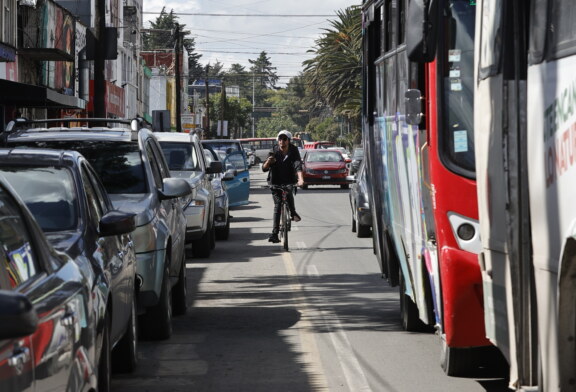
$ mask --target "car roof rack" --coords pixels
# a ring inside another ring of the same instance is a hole
[[[28,125],[37,124],[59,124],[63,127],[67,127],[63,124],[76,123],[90,123],[102,126],[112,124],[125,124],[129,125],[128,129],[132,131],[137,131],[142,128],[148,128],[147,123],[142,117],[137,117],[133,119],[113,118],[69,118],[47,119],[39,119],[31,120],[24,118],[18,118],[9,122],[7,125],[5,132],[9,133],[22,128]]]

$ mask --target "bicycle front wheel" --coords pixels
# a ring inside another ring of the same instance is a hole
[[[288,207],[285,203],[282,210],[282,220],[283,224],[282,225],[284,229],[282,234],[283,240],[283,244],[284,250],[288,251],[289,250],[288,241],[288,232],[289,232],[288,228],[290,223],[289,218],[290,220],[288,209]]]

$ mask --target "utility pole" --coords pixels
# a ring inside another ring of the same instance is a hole
[[[255,136],[255,119],[254,115],[255,101],[255,74],[253,70],[253,78],[252,105],[253,105],[252,112],[252,138],[256,137]]]
[[[106,4],[105,0],[97,0],[96,8],[95,35],[94,60],[94,113],[94,117],[99,118],[106,118],[105,95],[105,77],[104,73],[105,69],[105,37],[106,23],[105,19],[106,9]]]
[[[220,117],[220,124],[221,136],[224,136],[224,122],[226,106],[226,96],[225,85],[224,81],[222,81],[221,90],[221,95],[220,112],[221,110]]]
[[[175,67],[175,78],[176,100],[176,132],[182,132],[181,119],[181,97],[182,99],[181,76],[180,56],[181,48],[181,38],[180,25],[176,22],[175,37],[176,44],[175,53],[176,60]]]
[[[208,83],[209,72],[210,64],[206,65],[206,76],[205,80],[206,94],[206,121],[207,127],[206,131],[209,136],[210,134],[210,122],[209,95],[209,81]]]

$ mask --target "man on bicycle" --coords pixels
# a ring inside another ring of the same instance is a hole
[[[268,177],[268,185],[292,185],[297,181],[297,186],[302,186],[304,182],[303,178],[301,157],[298,148],[290,143],[293,134],[286,130],[281,130],[277,136],[278,144],[269,151],[267,160],[263,163],[262,168],[264,172],[269,172]],[[279,243],[280,239],[278,238],[281,210],[282,191],[279,189],[271,189],[274,202],[273,225],[273,229],[268,241],[274,243]],[[287,199],[291,215],[293,221],[297,222],[301,220],[300,216],[296,212],[293,194],[290,192]]]

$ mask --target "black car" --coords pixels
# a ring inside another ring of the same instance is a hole
[[[56,119],[52,120],[20,120],[9,123],[3,135],[4,144],[9,147],[28,147],[78,151],[88,160],[100,178],[115,208],[135,214],[136,228],[132,235],[136,253],[138,278],[141,283],[138,292],[138,306],[140,335],[152,339],[168,339],[172,333],[172,315],[186,312],[186,276],[184,247],[186,223],[183,208],[193,197],[189,183],[182,179],[171,178],[169,169],[157,140],[152,132],[140,120],[108,119]]]
[[[112,204],[97,175],[86,159],[77,152],[69,151],[22,149],[0,149],[0,172],[24,201],[54,248],[67,254],[75,260],[84,259],[89,261],[97,278],[110,288],[104,303],[110,322],[110,345],[113,349],[113,366],[120,371],[133,371],[137,363],[136,260],[133,242],[129,233],[135,229],[134,214],[114,210]],[[107,227],[116,228],[112,233]]]
[[[21,391],[105,391],[109,389],[110,372],[109,351],[110,321],[105,306],[108,289],[107,283],[94,273],[89,260],[82,258],[74,260],[65,254],[57,252],[47,240],[28,209],[4,179],[0,177],[0,391],[6,392]],[[116,231],[117,227],[110,225],[105,230]]]
[[[352,161],[351,159],[349,174],[351,175],[355,175],[358,171],[360,165],[364,158],[364,149],[362,148],[355,148],[352,157]]]
[[[352,183],[349,195],[352,212],[352,232],[356,232],[358,237],[370,237],[372,224],[372,216],[369,201],[369,195],[368,190],[370,185],[368,179],[364,162],[362,162],[356,175],[357,176],[348,176],[348,178]]]

